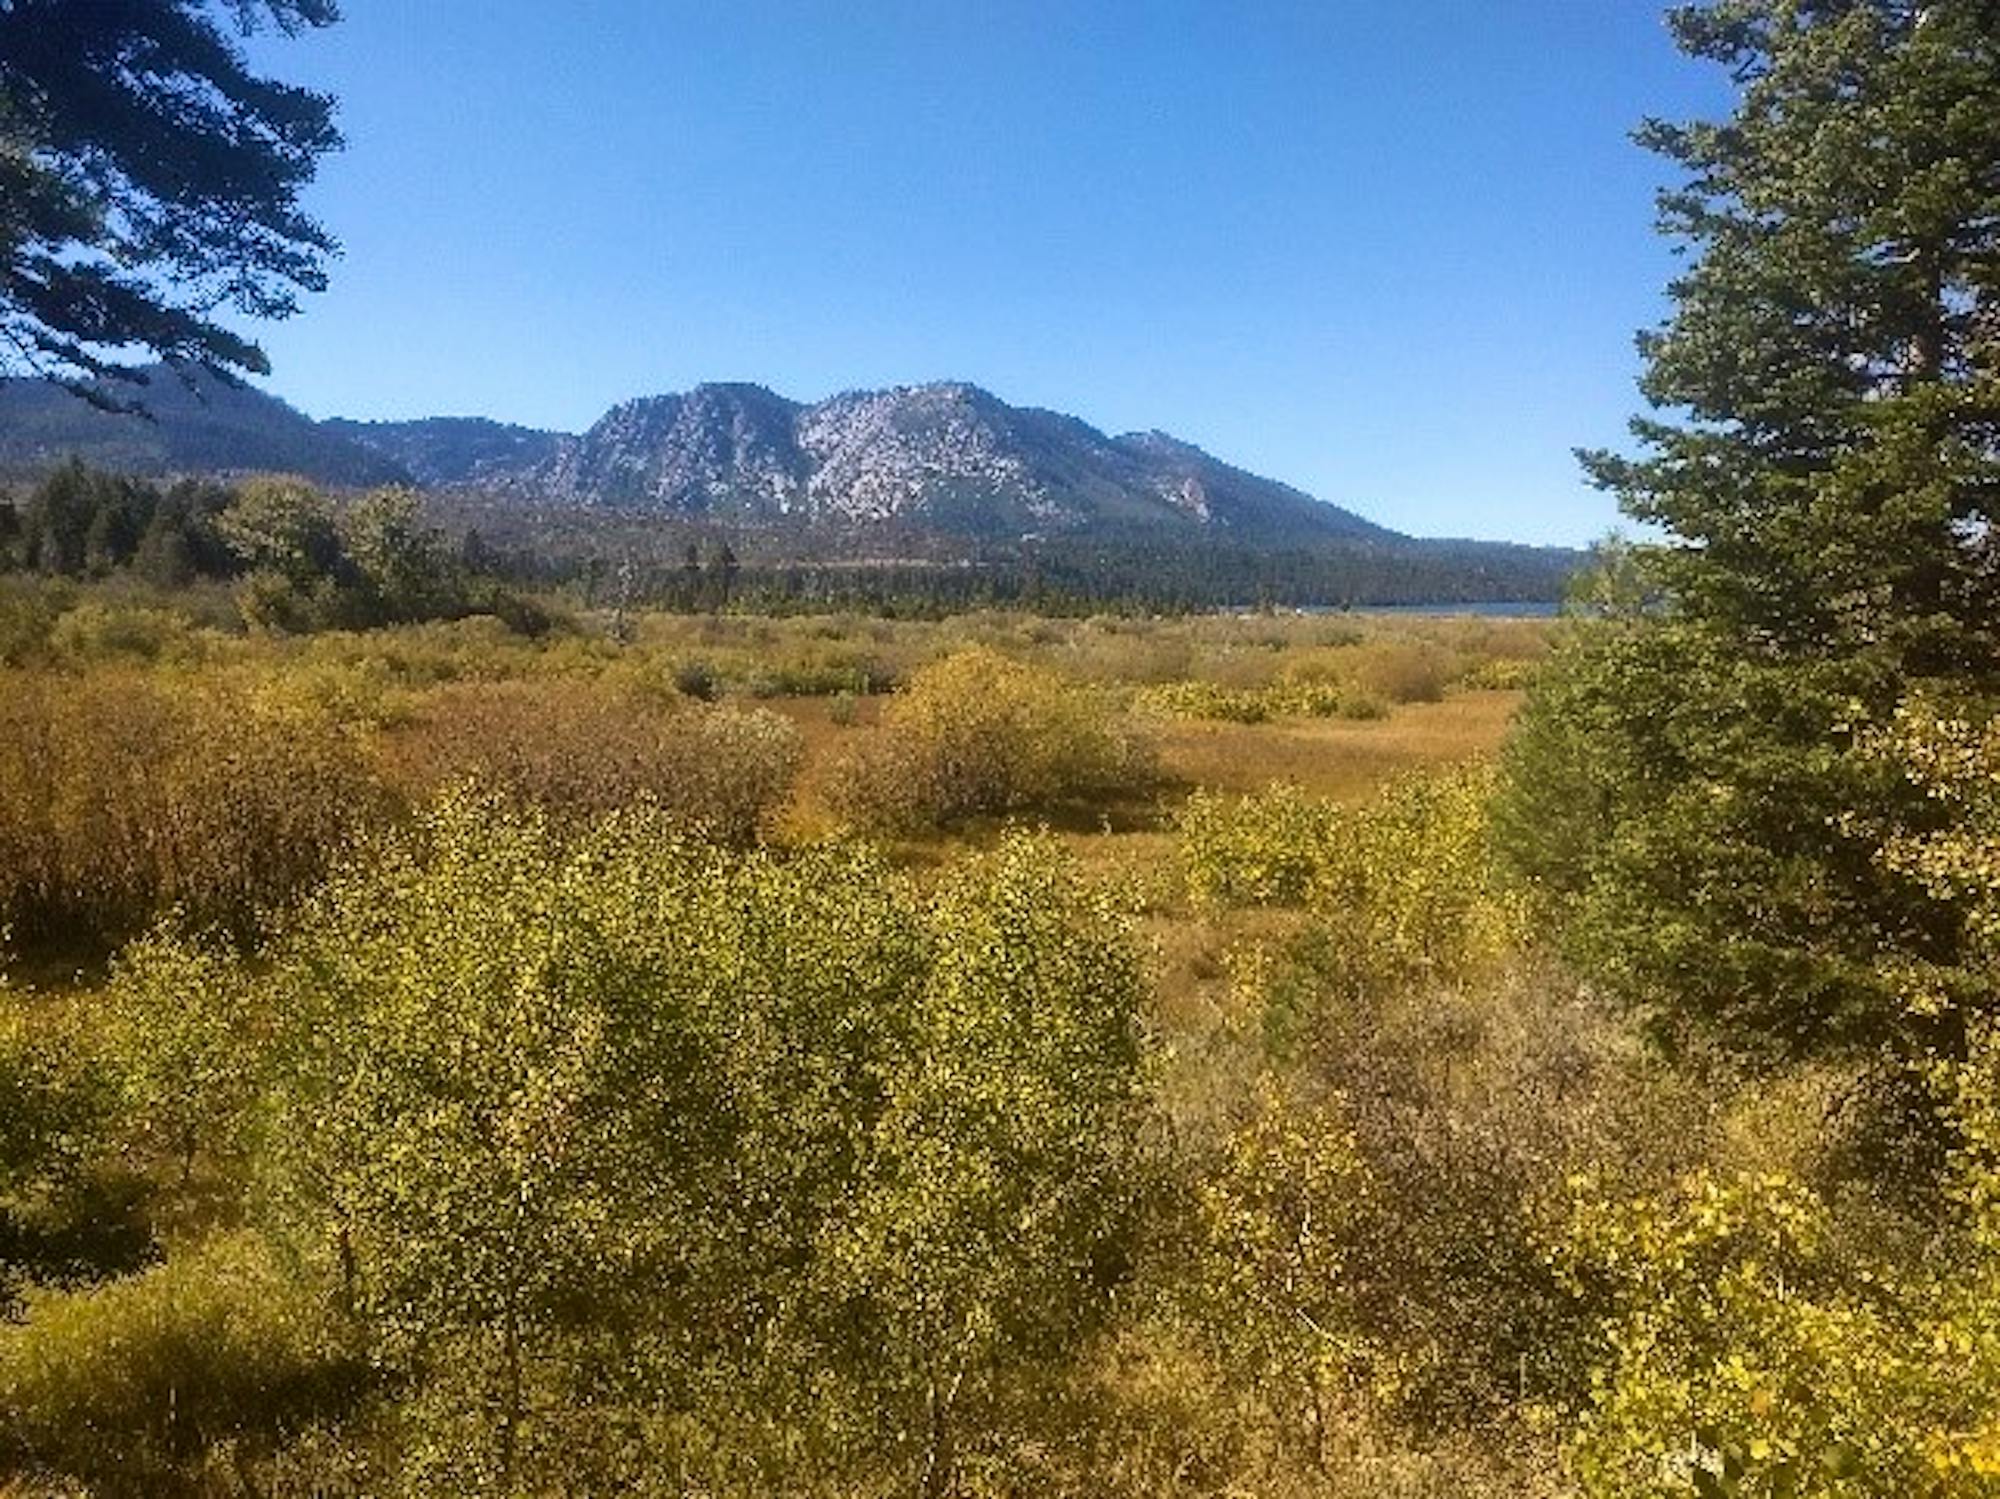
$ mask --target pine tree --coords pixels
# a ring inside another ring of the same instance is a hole
[[[715,581],[717,608],[727,608],[733,598],[741,569],[739,560],[727,542],[723,541],[719,545],[710,565],[709,574]]]
[[[1645,458],[1585,455],[1588,466],[1636,518],[1663,524],[1677,538],[1668,573],[1690,612],[1774,653],[1827,658],[1883,648],[1911,672],[1954,672],[1990,664],[2000,631],[2000,327],[2000,6],[1984,0],[1713,0],[1673,12],[1673,29],[1685,51],[1727,65],[1745,85],[1737,113],[1723,124],[1646,124],[1639,139],[1687,172],[1686,184],[1662,195],[1662,228],[1698,257],[1671,290],[1676,310],[1667,328],[1642,338],[1649,401],[1688,419],[1635,422]]]
[[[133,560],[134,568],[146,582],[163,589],[178,589],[192,582],[196,572],[194,553],[188,537],[186,517],[172,506],[163,502],[156,510],[140,541]]]
[[[261,319],[294,312],[298,292],[321,289],[334,239],[297,204],[322,155],[340,146],[329,96],[258,77],[216,17],[225,9],[246,32],[268,22],[289,33],[336,20],[334,0],[166,0],[113,4],[95,0],[14,0],[0,6],[0,364],[56,378],[100,405],[121,404],[89,378],[136,375],[119,355],[133,349],[226,371],[268,372],[265,354],[215,316],[224,308]]]
[[[1660,414],[1634,423],[1640,455],[1584,454],[1588,468],[1634,517],[1666,529],[1666,543],[1643,551],[1628,604],[1583,625],[1530,708],[1513,750],[1514,789],[1499,821],[1519,860],[1566,908],[1573,949],[1598,980],[1677,1025],[1692,1023],[1753,1051],[1794,1055],[1890,1043],[1897,1054],[1963,1045],[1959,1007],[1911,1016],[1882,976],[1886,959],[1951,974],[1962,948],[1958,918],[1878,857],[1883,840],[1938,813],[1860,746],[1917,682],[1972,697],[2000,686],[2000,141],[2000,7],[1991,0],[1706,0],[1669,16],[1682,49],[1727,67],[1742,88],[1736,111],[1724,122],[1644,125],[1639,138],[1686,173],[1661,199],[1663,230],[1692,256],[1665,327],[1642,338],[1645,394]]]

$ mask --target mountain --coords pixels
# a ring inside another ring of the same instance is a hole
[[[544,514],[572,511],[645,523],[671,520],[817,535],[826,531],[1003,543],[1111,538],[1258,547],[1397,546],[1410,539],[1279,482],[1249,473],[1159,431],[1110,436],[1069,415],[1009,404],[975,385],[948,382],[844,393],[808,406],[753,384],[719,384],[622,402],[577,436],[468,416],[392,421],[313,420],[268,394],[201,376],[189,383],[161,368],[141,394],[151,416],[108,415],[45,383],[0,380],[0,471],[32,471],[74,452],[95,464],[146,473],[282,470],[341,487],[405,483],[533,505]]]
[[[547,497],[589,506],[741,521],[767,521],[804,513],[800,500],[809,477],[809,464],[796,439],[800,407],[755,384],[712,384],[685,393],[628,400],[609,411],[571,446],[520,476],[520,485]]]
[[[398,466],[417,485],[428,487],[477,485],[489,481],[504,482],[519,472],[547,463],[576,440],[569,435],[475,417],[434,417],[407,421],[356,421],[337,417],[319,423],[319,429],[371,451]]]
[[[309,418],[273,396],[196,371],[184,376],[156,365],[143,388],[114,387],[113,396],[143,401],[147,415],[108,413],[47,382],[29,379],[0,380],[0,471],[38,472],[73,454],[102,467],[141,474],[277,471],[297,473],[328,485],[361,487],[410,482],[412,475],[392,457]]]
[[[1109,437],[1076,418],[1041,409],[1015,407],[968,383],[941,383],[846,393],[808,407],[749,384],[703,385],[687,393],[639,399],[613,408],[575,442],[509,480],[516,487],[583,506],[748,524],[829,523],[847,527],[896,523],[980,539],[1143,532],[1208,533],[1247,541],[1388,540],[1395,534],[1282,484],[1244,472],[1158,432]]]

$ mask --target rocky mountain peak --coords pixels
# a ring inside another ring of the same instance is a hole
[[[1395,534],[1296,490],[1223,463],[1200,449],[1156,430],[1110,437],[1072,415],[1009,403],[968,381],[941,381],[847,392],[804,406],[755,383],[723,382],[620,402],[578,437],[472,418],[317,423],[255,391],[226,391],[197,404],[169,390],[156,424],[105,416],[56,391],[18,380],[0,384],[16,415],[11,433],[0,408],[0,461],[38,462],[73,451],[121,466],[166,469],[284,468],[337,484],[395,481],[475,489],[548,503],[749,525],[904,525],[936,533],[1002,540],[1063,535],[1225,535],[1236,543],[1290,545],[1329,539],[1387,540]]]

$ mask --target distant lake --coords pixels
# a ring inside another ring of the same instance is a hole
[[[1334,615],[1346,613],[1361,615],[1410,615],[1471,616],[1509,618],[1551,618],[1560,614],[1561,604],[1555,601],[1486,601],[1476,602],[1360,605],[1344,608],[1336,606],[1301,606],[1282,608],[1278,611],[1309,615]],[[1228,613],[1253,613],[1255,608],[1245,605],[1221,611]]]
[[[1365,614],[1398,614],[1535,618],[1555,617],[1560,613],[1561,605],[1558,601],[1490,601],[1478,602],[1356,606],[1351,612]],[[1305,612],[1318,613],[1341,612],[1331,609],[1314,609]]]

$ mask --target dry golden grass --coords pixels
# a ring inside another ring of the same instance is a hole
[[[1514,692],[1462,692],[1435,703],[1408,704],[1381,720],[1293,719],[1250,725],[1210,721],[1176,720],[1162,730],[1161,757],[1164,773],[1185,785],[1248,793],[1277,780],[1292,780],[1314,794],[1345,800],[1360,799],[1404,771],[1490,756],[1497,750],[1522,696]]]

